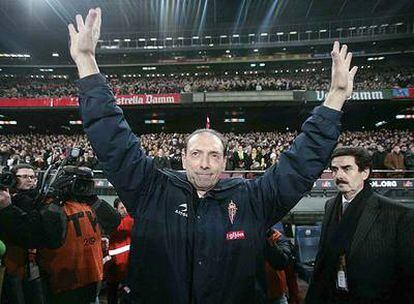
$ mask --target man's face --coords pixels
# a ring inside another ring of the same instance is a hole
[[[220,139],[215,135],[208,133],[200,133],[195,135],[189,140],[186,152],[182,154],[183,167],[186,171],[187,177],[191,184],[199,191],[206,191],[212,188],[218,181],[221,173],[225,168],[226,160],[223,154],[223,146]]]
[[[355,160],[354,156],[339,156],[332,159],[331,164],[331,169],[333,173],[333,178],[338,189],[342,194],[353,197],[358,191],[362,189],[364,185],[364,181],[368,178],[369,174],[369,169],[364,170],[360,172]]]
[[[123,203],[121,202],[120,202],[117,207],[117,210],[120,214],[123,219],[127,214],[128,214],[126,209]]]
[[[395,146],[393,149],[393,151],[397,154],[401,153],[400,152],[400,147],[399,146]]]
[[[16,188],[19,190],[27,190],[35,188],[37,181],[37,179],[35,173],[32,169],[24,168],[22,168],[17,170],[16,175],[17,181]]]

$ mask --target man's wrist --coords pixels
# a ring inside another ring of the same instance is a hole
[[[329,91],[323,105],[329,108],[340,111],[342,108],[347,98],[346,93],[342,91]]]
[[[95,57],[93,54],[88,54],[86,55],[81,55],[76,59],[76,63],[80,79],[91,75],[100,73]]]
[[[0,204],[0,210],[4,209],[11,205],[11,201],[9,200],[7,201],[1,201]]]

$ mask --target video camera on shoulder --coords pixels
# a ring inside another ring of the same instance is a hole
[[[71,148],[68,153],[68,155],[61,163],[54,173],[52,173],[53,165],[49,167],[41,178],[40,193],[43,198],[50,197],[63,202],[68,199],[85,200],[96,195],[95,185],[93,178],[93,170],[87,167],[78,166],[79,161],[79,157],[83,155],[83,150],[79,148]]]
[[[4,190],[9,189],[13,187],[15,183],[15,179],[13,174],[10,171],[3,169],[2,173],[0,175],[0,190]]]

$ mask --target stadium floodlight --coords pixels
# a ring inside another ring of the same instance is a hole
[[[327,32],[327,29],[323,29],[319,30],[320,33],[324,33]]]
[[[131,39],[127,39],[129,38],[125,39],[124,38],[124,42],[131,42]]]
[[[0,125],[17,125],[17,121],[11,120],[13,121],[2,121],[4,120],[0,121]]]
[[[150,120],[146,120],[144,121],[146,125],[147,124],[165,124],[165,120],[159,120],[154,119]]]
[[[230,53],[230,50],[226,50],[225,53],[228,54]]]
[[[173,40],[172,37],[166,37],[165,40],[169,41]]]
[[[305,33],[309,34],[313,32],[312,30],[309,30],[305,31]]]
[[[261,33],[260,36],[265,37],[263,36],[268,36],[268,33]]]
[[[120,42],[120,39],[113,39],[114,42]]]
[[[69,124],[72,125],[82,125],[82,121],[81,120],[71,121],[73,120],[69,121]]]
[[[220,38],[227,38],[227,35],[220,35]]]
[[[239,34],[233,34],[232,37],[235,38],[239,38],[240,37]]]
[[[251,67],[256,67],[256,64],[255,63],[251,63],[250,66]]]
[[[376,28],[377,28],[377,25],[371,25],[370,28],[373,28],[371,29]]]
[[[386,27],[390,25],[387,23],[385,24],[381,24],[380,28],[381,27]]]
[[[184,40],[184,37],[178,37],[179,40]]]
[[[209,47],[213,47],[215,45],[211,43],[210,45],[209,43]]]
[[[57,53],[52,53],[52,57],[59,57],[59,54]]]
[[[157,41],[157,38],[150,38],[150,41]]]
[[[254,49],[253,52],[258,52],[260,50],[258,49]]]
[[[248,36],[250,37],[254,37],[255,35],[255,33],[249,33]]]
[[[388,122],[384,121],[380,121],[376,123],[375,122],[375,127],[379,127],[386,124]]]
[[[277,36],[281,36],[284,35],[284,32],[277,32],[276,34]]]
[[[260,63],[259,65],[260,67],[264,67],[265,65],[265,63]]]
[[[404,24],[403,22],[399,22],[394,24],[396,26],[400,26]]]
[[[199,36],[193,36],[192,39],[199,39]]]
[[[294,35],[297,34],[297,31],[293,31],[289,32],[290,35]]]
[[[360,26],[359,29],[366,29],[368,27],[364,26]]]
[[[144,42],[147,40],[144,38],[139,38],[138,41],[140,42]]]
[[[347,29],[351,30],[355,30],[357,28],[355,27],[350,27]]]
[[[245,118],[225,118],[224,121],[226,123],[245,123]]]
[[[205,36],[205,39],[211,39],[213,37],[209,36]]]

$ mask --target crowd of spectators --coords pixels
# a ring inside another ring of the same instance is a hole
[[[274,90],[329,90],[330,69],[303,69],[281,70],[284,72],[237,72],[217,74],[212,73],[176,74],[171,75],[159,74],[146,74],[109,75],[108,79],[116,95],[171,93],[220,91],[251,91]],[[77,91],[74,85],[74,79],[64,78],[49,78],[1,77],[0,88],[0,97],[53,97],[76,96]],[[372,69],[364,68],[358,72],[355,90],[368,90],[390,88],[414,87],[414,70],[406,68],[396,69]]]
[[[80,164],[98,170],[102,169],[85,135],[52,135],[30,134],[28,135],[3,135],[0,147],[0,165],[9,167],[21,163],[30,163],[38,169],[44,170],[51,163],[59,162],[65,158],[69,147],[80,147],[86,152],[80,159]],[[278,132],[254,132],[241,134],[229,133],[224,134],[228,141],[227,164],[226,170],[264,170],[277,163],[281,153],[289,148],[297,134],[296,132]],[[381,133],[377,131],[343,132],[340,138],[339,145],[359,146],[368,149],[373,156],[374,164],[374,169],[401,169],[414,170],[414,131],[409,131],[381,129]],[[189,134],[167,133],[158,133],[156,134],[145,134],[141,136],[141,143],[148,156],[154,158],[156,166],[161,168],[165,167],[182,170],[181,154],[184,150],[185,137]]]

